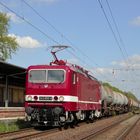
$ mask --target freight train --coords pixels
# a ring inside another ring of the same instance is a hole
[[[78,121],[83,120],[93,121],[96,118],[103,116],[108,116],[117,113],[117,114],[127,112],[133,107],[137,108],[139,106],[138,102],[128,98],[124,95],[113,91],[109,88],[101,84],[97,79],[92,76],[85,70],[81,67],[76,65],[66,63],[62,60],[58,60],[55,53],[58,51],[52,51],[55,61],[51,62],[50,65],[38,65],[30,66],[27,71],[26,80],[25,110],[27,115],[28,120],[30,121],[32,125],[37,126],[35,125],[56,126],[64,126],[68,124],[77,124]]]

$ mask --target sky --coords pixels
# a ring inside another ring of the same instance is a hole
[[[8,62],[26,68],[31,65],[44,64],[50,64],[48,63],[54,59],[50,53],[50,46],[59,45],[65,45],[70,46],[70,48],[62,51],[57,54],[59,58],[79,65],[90,71],[98,80],[109,83],[114,86],[115,86],[124,91],[128,91],[132,92],[140,99],[140,39],[140,7],[139,9],[140,1],[138,0],[100,0],[102,7],[102,9],[98,0],[0,0],[0,11],[6,13],[10,18],[9,36],[15,37],[20,47]],[[109,4],[113,17],[111,15],[108,5]],[[116,21],[114,25],[113,19]],[[115,29],[116,25],[118,30]],[[105,16],[103,10],[104,8]]]

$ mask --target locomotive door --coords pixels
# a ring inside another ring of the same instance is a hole
[[[75,72],[73,72],[72,81],[72,83],[73,87],[72,85],[73,96],[79,97],[78,98],[78,100],[76,110],[79,110],[80,109],[79,102],[80,94],[79,90],[80,88],[79,81],[79,77],[77,73]]]

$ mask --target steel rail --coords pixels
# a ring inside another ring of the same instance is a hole
[[[0,133],[0,138],[8,136],[17,134],[22,132],[29,131],[33,130],[35,128],[31,127],[30,128],[26,128],[14,131],[10,132],[4,132]]]
[[[89,140],[102,133],[116,126],[124,121],[126,121],[127,118],[127,120],[134,116],[135,115],[133,115],[122,119],[117,122],[114,123],[108,126],[102,128],[96,131],[95,131],[91,134],[80,139],[81,140]]]
[[[120,135],[119,136],[116,140],[124,140],[126,137],[132,130],[140,120],[140,118],[136,121],[135,122],[132,126],[129,127]]]
[[[44,134],[45,136],[51,134],[53,134],[60,131],[59,130],[58,128],[55,129],[51,129],[40,132],[33,134],[28,134],[24,136],[20,136],[16,138],[10,139],[11,140],[27,140],[30,139],[28,140],[40,137],[43,137]]]

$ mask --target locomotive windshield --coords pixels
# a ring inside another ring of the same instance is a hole
[[[29,81],[35,83],[63,83],[64,81],[64,70],[31,70],[29,73]]]
[[[52,83],[59,83],[64,81],[64,71],[60,70],[48,70],[47,78],[47,82]]]

